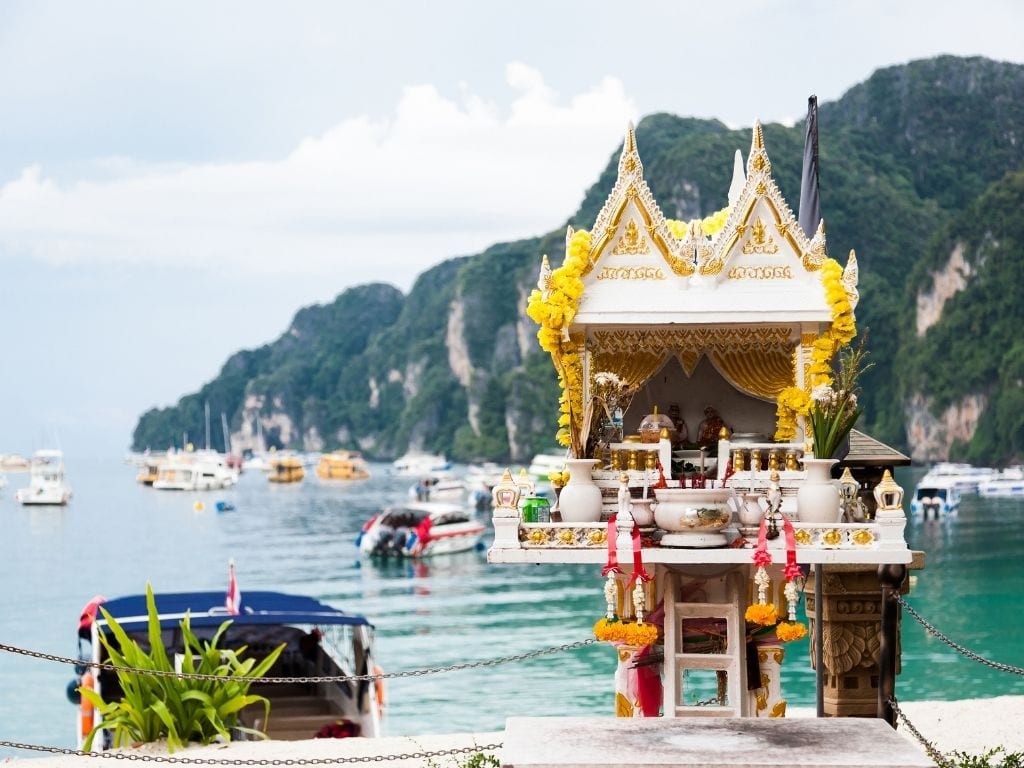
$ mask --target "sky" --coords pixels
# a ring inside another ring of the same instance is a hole
[[[787,0],[696,2],[490,2],[435,0],[429,3],[109,1],[92,3],[4,0],[0,10],[0,454],[60,445],[70,455],[125,452],[140,413],[172,404],[211,379],[232,352],[270,342],[284,332],[298,308],[331,300],[350,286],[380,280],[407,290],[421,271],[450,257],[474,253],[496,242],[541,234],[564,224],[618,146],[628,122],[654,112],[719,119],[733,127],[802,120],[808,94],[831,102],[879,68],[945,53],[1024,63],[1024,4],[1011,0],[956,3],[878,0],[839,3]]]

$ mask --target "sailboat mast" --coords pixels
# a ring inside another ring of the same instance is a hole
[[[225,451],[225,455],[229,455],[231,453],[230,449],[229,440],[228,424],[224,412],[221,412],[221,419]]]
[[[208,401],[204,403],[205,421],[205,449],[210,450],[210,409]]]

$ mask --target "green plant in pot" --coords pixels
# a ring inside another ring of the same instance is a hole
[[[865,342],[863,338],[857,347],[842,350],[830,384],[821,384],[811,389],[808,416],[809,427],[813,437],[814,453],[816,458],[842,458],[838,454],[862,412],[858,403],[860,378],[871,366],[866,360]]]
[[[82,746],[89,751],[96,735],[102,728],[111,731],[115,748],[166,738],[169,751],[186,747],[191,741],[207,745],[219,738],[230,741],[232,729],[264,738],[266,734],[240,725],[239,712],[251,704],[263,704],[265,723],[269,717],[270,703],[265,697],[248,694],[250,683],[235,678],[263,677],[277,660],[285,646],[279,646],[259,662],[252,658],[241,660],[246,647],[232,650],[217,647],[232,621],[225,621],[210,640],[199,640],[191,629],[188,613],[180,624],[184,646],[181,673],[216,675],[218,680],[183,679],[168,675],[155,676],[120,670],[116,672],[123,696],[106,702],[100,694],[87,688],[80,688],[80,693],[95,706],[101,718]],[[111,636],[101,632],[100,639],[112,664],[118,667],[174,673],[175,669],[164,645],[152,587],[147,583],[148,638],[149,652],[145,651],[101,606],[100,610],[109,624]]]

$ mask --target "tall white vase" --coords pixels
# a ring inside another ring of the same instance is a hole
[[[591,472],[597,461],[593,459],[570,459],[565,462],[569,472],[569,480],[560,493],[558,504],[561,514],[562,522],[580,523],[585,522],[599,522],[601,517],[602,501],[601,489],[594,483]]]
[[[830,524],[838,523],[841,517],[840,496],[838,482],[831,479],[830,475],[831,467],[839,461],[832,459],[805,458],[803,462],[808,475],[797,491],[797,506],[799,523]]]

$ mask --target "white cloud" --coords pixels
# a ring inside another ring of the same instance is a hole
[[[506,66],[506,81],[514,96],[507,111],[462,87],[458,100],[445,97],[432,84],[406,87],[391,115],[348,117],[321,135],[303,140],[291,153],[277,161],[149,167],[123,157],[103,161],[102,179],[59,184],[34,165],[0,188],[0,253],[37,258],[52,263],[173,263],[189,268],[344,276],[346,285],[378,278],[408,285],[416,272],[447,257],[473,251],[500,240],[539,234],[564,222],[603,167],[637,110],[618,79],[607,78],[585,92],[561,100],[537,70],[518,62]]]

